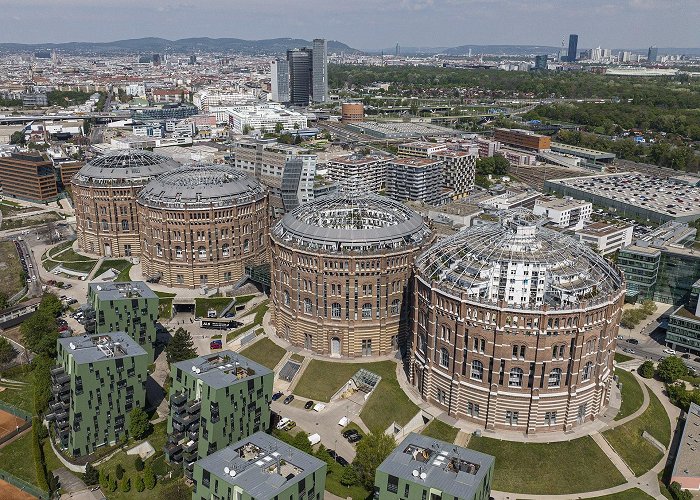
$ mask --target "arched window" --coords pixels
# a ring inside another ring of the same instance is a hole
[[[285,290],[283,294],[284,300],[284,305],[289,306],[290,304],[290,297],[289,292]]]
[[[229,257],[230,253],[230,245],[228,244],[223,244],[222,247],[222,256],[225,257]]]
[[[592,375],[593,369],[593,364],[592,362],[588,362],[584,367],[583,372],[583,380],[585,381],[590,379]]]
[[[163,251],[162,247],[160,243],[157,243],[156,246],[156,252],[157,256],[161,256],[163,255]]]
[[[509,387],[522,387],[523,369],[515,367],[510,370],[509,381]]]
[[[482,362],[478,360],[474,360],[472,363],[471,370],[471,378],[477,380],[482,380],[483,376],[483,364]]]
[[[129,224],[128,220],[122,220],[121,224],[122,230],[126,232],[129,231]]]
[[[394,299],[391,303],[390,309],[390,313],[393,315],[398,315],[400,312],[400,300],[398,299]]]
[[[312,310],[312,303],[310,299],[309,298],[305,298],[304,301],[304,313],[309,314],[311,314]]]
[[[200,246],[199,248],[198,246],[198,255],[200,260],[205,260],[207,256],[206,248],[204,246]]]
[[[341,305],[338,303],[333,303],[331,307],[332,318],[340,318],[341,316]]]
[[[103,232],[104,231],[109,231],[109,226],[107,221],[103,219],[102,221],[101,219],[101,224]]]
[[[178,246],[176,246],[175,249],[175,253],[176,259],[181,259],[183,258],[183,254],[182,247]]]
[[[449,354],[447,349],[445,348],[441,348],[440,355],[440,365],[445,368],[449,368]]]
[[[549,376],[548,383],[548,387],[552,388],[560,386],[562,370],[558,368],[554,368],[556,369],[551,370]]]
[[[245,239],[243,243],[243,251],[244,253],[248,253],[250,250],[250,243],[248,239]]]
[[[364,319],[368,319],[372,317],[372,307],[371,303],[364,303],[362,307],[362,318]]]

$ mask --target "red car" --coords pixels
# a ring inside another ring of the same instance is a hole
[[[222,342],[223,341],[219,339],[215,339],[210,342],[210,349],[221,349],[223,345]]]

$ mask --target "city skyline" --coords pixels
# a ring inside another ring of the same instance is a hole
[[[215,0],[204,6],[186,1],[168,2],[157,0],[147,5],[125,0],[118,5],[100,4],[87,0],[68,0],[59,6],[45,0],[32,0],[21,5],[0,0],[5,18],[9,20],[0,43],[57,43],[73,41],[101,42],[152,36],[173,39],[201,36],[238,38],[253,40],[278,37],[323,38],[341,41],[359,50],[377,50],[395,46],[450,47],[468,44],[496,44],[558,46],[569,33],[579,33],[581,47],[607,46],[616,48],[671,47],[698,47],[695,27],[700,19],[700,4],[687,0],[670,3],[657,0],[627,0],[620,2],[593,0],[584,3],[567,0],[560,2],[547,1],[479,0],[389,0],[380,4],[363,0],[351,4],[335,3],[331,5],[312,0],[302,10],[279,0],[274,0],[263,5]]]

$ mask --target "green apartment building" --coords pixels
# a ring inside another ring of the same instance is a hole
[[[230,350],[225,350],[214,354],[207,355],[176,363],[171,368],[170,411],[167,428],[169,439],[164,450],[168,459],[173,462],[182,462],[185,474],[190,479],[196,461],[256,432],[267,430],[270,424],[270,407],[274,375],[271,370]]]
[[[54,427],[62,448],[75,457],[90,454],[102,445],[113,445],[128,433],[130,411],[135,408],[144,408],[146,403],[146,382],[148,375],[147,367],[150,362],[147,352],[124,332],[64,338],[58,338],[58,367],[52,370],[52,391],[54,398],[46,418]]]
[[[323,500],[327,467],[326,463],[263,432],[258,432],[196,462],[193,476],[194,488],[192,500],[228,499],[235,500]]]
[[[411,432],[382,463],[376,471],[374,499],[381,500],[489,500],[495,461],[495,457]]]
[[[109,333],[119,331],[126,332],[148,352],[151,363],[154,358],[154,346],[156,339],[156,324],[158,319],[159,303],[159,298],[145,283],[136,281],[134,282],[102,283],[90,283],[88,293],[88,301],[95,313],[95,324],[94,333]]]

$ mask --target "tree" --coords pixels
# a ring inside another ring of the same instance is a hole
[[[37,311],[24,321],[20,326],[20,332],[27,348],[39,355],[45,355],[51,358],[55,358],[56,354],[56,345],[58,337],[58,328],[55,320],[55,316],[40,307]]]
[[[693,500],[693,494],[687,490],[683,490],[681,484],[675,481],[669,485],[669,489],[673,498],[676,500]]]
[[[376,470],[396,446],[394,439],[390,436],[383,433],[371,433],[358,443],[356,456],[353,462],[353,466],[356,470],[359,482],[368,490],[372,490],[374,486],[375,474]]]
[[[135,439],[141,439],[149,433],[151,429],[151,424],[149,420],[148,414],[138,407],[136,407],[129,413],[129,434]]]
[[[4,337],[0,337],[0,365],[2,365],[10,362],[17,356],[17,352],[11,343]]]
[[[154,488],[156,484],[156,477],[151,466],[147,465],[144,469],[144,483],[146,488],[150,490]]]
[[[282,123],[278,121],[275,125],[275,129],[274,127],[275,133],[280,134],[284,128]]]
[[[335,462],[335,461],[328,451],[328,449],[322,444],[320,444],[318,449],[315,455],[317,458],[325,462],[330,466]]]
[[[340,483],[345,486],[352,486],[358,482],[358,475],[356,470],[354,466],[350,465],[344,468],[340,478]]]
[[[61,313],[63,309],[63,305],[59,298],[55,295],[51,293],[48,293],[43,295],[42,299],[38,308],[47,312],[47,313],[56,317]]]
[[[657,307],[654,301],[650,299],[645,299],[642,303],[641,308],[643,312],[646,316],[648,316],[654,313],[657,309]]]
[[[142,492],[145,490],[145,486],[144,481],[141,475],[137,475],[134,486],[137,492]]]
[[[124,476],[125,472],[125,470],[121,464],[122,463],[118,463],[116,468],[116,472],[115,472],[117,480],[122,480]]]
[[[655,372],[653,362],[647,360],[639,367],[637,371],[639,375],[645,378],[649,379],[653,377]]]
[[[682,359],[675,356],[668,356],[660,362],[657,369],[657,373],[660,379],[666,383],[670,383],[674,382],[683,376],[687,375],[688,370]]]
[[[107,470],[102,469],[99,473],[99,483],[101,487],[105,490],[109,488],[110,480],[109,474],[105,471]]]
[[[178,328],[166,348],[166,355],[168,363],[171,364],[196,357],[197,353],[191,336],[189,332],[183,328]]]
[[[242,129],[242,134],[244,135],[248,135],[252,129],[248,124],[244,124],[243,128]]]
[[[308,438],[308,434],[304,431],[300,431],[294,435],[293,439],[291,444],[296,448],[307,453],[312,454],[312,447],[310,442]]]
[[[108,481],[108,485],[107,490],[112,493],[116,491],[117,487],[117,482],[115,478],[111,477],[110,477]]]
[[[131,485],[130,478],[126,477],[124,477],[121,482],[120,484],[120,488],[122,492],[129,492],[131,488]]]
[[[23,131],[16,131],[16,132],[11,133],[10,144],[18,144],[22,145],[26,144],[25,135]]]
[[[137,455],[134,461],[134,464],[135,470],[139,472],[143,471],[144,467],[144,463],[140,455]]]
[[[100,480],[100,474],[98,470],[91,465],[93,464],[87,463],[85,472],[83,475],[83,480],[88,486],[97,484]]]
[[[7,294],[3,292],[0,292],[0,310],[4,309],[8,307],[9,307],[9,302]]]

